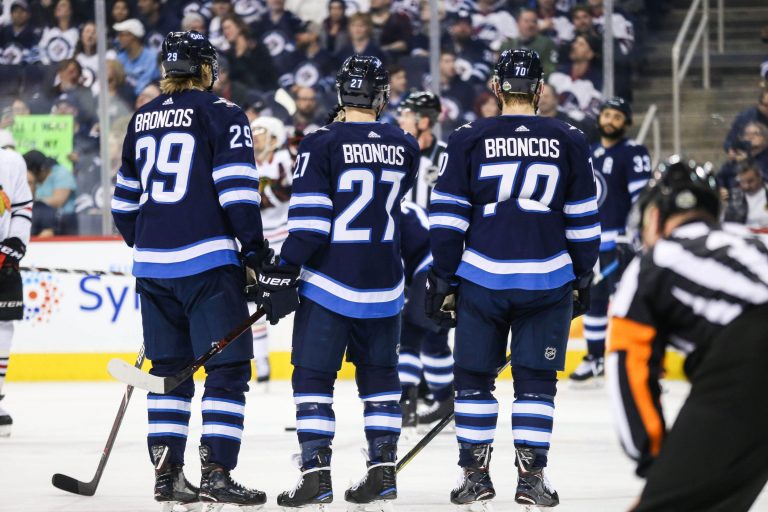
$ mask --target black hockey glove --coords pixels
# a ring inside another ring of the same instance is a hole
[[[0,268],[12,268],[18,271],[20,260],[24,257],[26,250],[26,246],[22,243],[20,239],[16,237],[12,237],[0,242]]]
[[[452,285],[438,276],[430,266],[427,275],[426,289],[425,296],[425,315],[439,326],[446,329],[455,327],[457,322],[456,315],[456,301],[458,288]]]
[[[298,287],[299,268],[294,266],[285,264],[281,265],[264,264],[258,276],[257,295],[256,303],[266,311],[266,317],[270,324],[275,325],[282,318],[296,310],[299,306]]]
[[[251,250],[247,252],[243,251],[241,257],[244,265],[246,280],[245,294],[247,302],[257,302],[257,276],[262,266],[273,262],[274,258],[274,251],[270,249],[268,241],[264,240],[262,247],[255,250]]]
[[[589,310],[590,304],[590,289],[592,285],[593,278],[593,274],[591,271],[589,274],[581,277],[573,282],[573,300],[572,319],[574,319],[585,314]]]

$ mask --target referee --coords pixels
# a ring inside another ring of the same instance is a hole
[[[638,202],[644,254],[634,259],[624,274],[613,302],[609,330],[610,345],[606,371],[623,448],[637,463],[637,474],[648,479],[635,512],[748,511],[768,479],[768,250],[764,242],[738,226],[717,224],[719,203],[715,179],[695,163],[673,157],[659,168]],[[671,431],[667,434],[661,405],[659,381],[665,349],[669,344],[686,354],[685,369],[693,387]]]

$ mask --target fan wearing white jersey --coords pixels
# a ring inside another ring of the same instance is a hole
[[[285,145],[287,138],[286,128],[278,118],[263,116],[254,120],[251,124],[255,157],[260,179],[261,209],[264,236],[268,241],[277,256],[288,234],[287,224],[289,203],[291,193],[293,160]],[[262,318],[252,328],[254,343],[254,357],[258,382],[267,382],[270,378],[270,369],[268,355],[269,338],[266,319]],[[249,308],[255,308],[254,303],[249,303]]]
[[[10,350],[14,328],[13,321],[23,319],[23,307],[22,282],[18,261],[24,256],[30,236],[33,198],[27,180],[27,168],[23,157],[15,151],[8,149],[0,149],[0,399],[2,399],[2,389],[8,367]],[[0,406],[0,437],[10,436],[12,417]]]

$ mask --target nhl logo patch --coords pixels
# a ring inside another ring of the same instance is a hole
[[[556,348],[552,347],[547,347],[544,353],[544,357],[548,360],[554,360],[556,356]]]

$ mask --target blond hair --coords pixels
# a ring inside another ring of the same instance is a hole
[[[172,94],[192,89],[207,90],[212,81],[212,69],[210,64],[203,63],[200,77],[167,77],[160,80],[160,89],[163,94]]]

